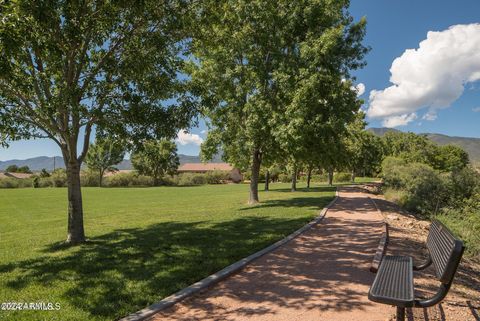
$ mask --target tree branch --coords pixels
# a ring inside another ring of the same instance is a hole
[[[85,130],[85,134],[83,143],[83,147],[81,155],[78,157],[77,161],[81,164],[84,160],[87,154],[90,142],[91,131],[92,129],[92,125],[94,121],[94,118],[92,118],[87,124]]]

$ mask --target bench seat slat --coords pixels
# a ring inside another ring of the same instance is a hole
[[[375,302],[394,305],[401,307],[412,307],[414,304],[413,269],[413,262],[411,257],[403,256],[385,256],[381,263],[375,279],[369,291],[369,299]]]

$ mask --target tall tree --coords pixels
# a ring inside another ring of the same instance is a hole
[[[334,73],[337,81],[340,73],[348,77],[347,69],[359,67],[366,49],[360,43],[364,33],[365,21],[354,25],[347,9],[349,1],[276,1],[248,0],[224,1],[203,1],[198,19],[200,26],[196,31],[193,42],[193,54],[198,58],[192,65],[192,79],[198,86],[212,124],[204,149],[213,151],[212,146],[221,145],[227,159],[238,167],[249,167],[252,173],[249,204],[258,202],[258,176],[263,159],[281,151],[281,142],[277,137],[279,125],[285,120],[284,115],[295,94],[304,83],[316,83],[311,89],[316,90],[325,83],[314,81],[315,75],[320,78]]]
[[[179,158],[177,154],[177,148],[175,142],[164,140],[157,141],[146,141],[141,148],[134,152],[131,159],[133,167],[141,174],[153,177],[155,186],[158,186],[163,176],[167,174],[172,175],[176,172],[179,165]]]
[[[346,161],[346,169],[350,170],[352,183],[355,181],[356,174],[361,171],[365,177],[366,173],[372,174],[375,172],[379,171],[383,157],[383,147],[382,140],[373,134],[365,130],[366,123],[364,119],[366,115],[362,112],[359,112],[356,116],[355,120],[347,126],[347,132],[344,138],[344,145],[346,149],[347,156]]]
[[[180,54],[186,37],[182,32],[182,17],[188,2],[179,0],[166,0],[160,5],[155,1],[40,1],[26,0],[22,1],[5,1],[1,3],[0,37],[0,141],[4,144],[11,140],[37,138],[48,138],[55,142],[61,150],[67,170],[68,184],[68,221],[67,242],[75,244],[85,241],[82,199],[80,183],[80,168],[87,154],[90,143],[90,137],[95,127],[114,133],[130,142],[137,142],[145,138],[158,137],[174,138],[179,128],[187,127],[194,112],[184,84],[177,76],[181,70],[182,58]]]
[[[126,151],[125,142],[113,137],[107,137],[97,136],[95,143],[90,146],[86,157],[85,162],[90,170],[95,171],[99,176],[99,186],[102,187],[103,177],[106,171],[117,171],[115,165],[123,161]]]

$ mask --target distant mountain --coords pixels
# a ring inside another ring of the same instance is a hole
[[[39,157],[31,158],[23,160],[13,159],[15,160],[0,161],[0,171],[5,170],[8,166],[12,165],[23,166],[28,166],[31,170],[36,171],[40,170],[44,168],[50,171],[54,168],[65,168],[63,157],[58,156],[54,157],[41,156]]]
[[[445,145],[449,144],[456,145],[463,148],[469,155],[471,162],[480,162],[480,138],[459,137],[442,135],[443,134],[437,134],[427,133],[426,136],[431,140],[435,142],[440,145]]]
[[[388,132],[400,132],[402,131],[392,128],[377,128],[371,127],[373,128],[368,128],[367,131],[369,131],[378,136],[383,136]]]
[[[44,168],[49,171],[51,171],[55,168],[65,168],[63,158],[58,156],[54,157],[41,156],[41,157],[30,158],[23,160],[13,159],[15,160],[0,161],[0,171],[4,171],[8,166],[12,165],[23,166],[27,166],[33,171],[39,171]],[[201,161],[200,157],[198,156],[179,154],[180,164],[189,163],[200,163]],[[131,161],[129,159],[125,159],[120,163],[116,167],[121,170],[125,170],[132,169]],[[217,155],[213,158],[212,162],[223,162],[221,156]]]
[[[471,161],[475,163],[480,162],[480,138],[461,137],[449,136],[441,134],[431,133],[424,133],[429,139],[436,143],[440,145],[446,145],[450,144],[458,146],[464,149],[469,155]],[[390,128],[369,128],[367,130],[379,136],[383,136],[388,132],[402,132],[398,130]]]

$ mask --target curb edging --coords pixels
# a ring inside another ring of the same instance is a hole
[[[248,264],[266,254],[271,252],[302,234],[321,221],[325,217],[328,210],[337,200],[339,196],[338,187],[336,190],[334,199],[324,207],[316,218],[291,234],[267,247],[236,262],[213,274],[151,305],[145,308],[120,319],[117,321],[141,321],[165,309],[170,307],[179,302],[217,283],[242,269]]]

